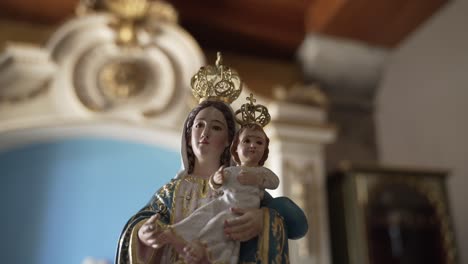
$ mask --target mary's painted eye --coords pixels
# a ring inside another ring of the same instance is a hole
[[[198,122],[196,123],[195,123],[193,127],[196,128],[202,128],[204,126],[203,122]]]

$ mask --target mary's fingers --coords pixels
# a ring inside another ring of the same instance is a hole
[[[143,226],[145,229],[143,231],[144,233],[153,231],[156,227],[156,221],[159,220],[160,216],[159,214],[155,214],[148,219]]]
[[[241,216],[233,219],[227,220],[225,221],[224,226],[227,228],[236,228],[246,224],[251,225],[249,222],[249,218],[246,218]]]
[[[246,210],[242,208],[234,207],[232,207],[231,210],[231,212],[239,215],[242,215],[246,213]]]
[[[229,236],[232,238],[230,239],[237,240],[243,242],[251,239],[255,236],[254,231],[250,229],[248,229],[242,232],[232,233]]]
[[[153,215],[146,221],[146,224],[151,224],[155,223],[159,218],[160,216],[158,213]]]
[[[155,244],[156,243],[156,239],[154,238],[150,239],[148,239],[147,242],[149,244]]]
[[[193,258],[192,253],[191,247],[187,247],[187,246],[183,248],[184,253],[185,257],[184,257],[187,262],[190,263],[194,262]]]
[[[159,233],[155,231],[152,231],[148,232],[144,232],[144,236],[148,239],[153,239],[158,238],[156,237],[160,234]]]
[[[236,236],[242,233],[247,232],[251,230],[253,230],[252,229],[251,225],[247,224],[244,224],[240,225],[232,226],[224,228],[224,230],[225,234],[229,236],[236,235]]]
[[[151,223],[152,222],[149,222],[145,223],[142,227],[143,234],[146,234],[154,232],[155,228],[155,224]]]
[[[252,228],[252,223],[250,222],[248,217],[239,216],[232,219],[226,221],[224,226],[224,230],[226,234],[234,233],[238,232],[242,232],[251,228]]]

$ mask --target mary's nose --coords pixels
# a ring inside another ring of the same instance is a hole
[[[205,128],[206,129],[203,129],[201,136],[203,137],[207,137],[205,138],[209,137],[210,131],[209,133],[209,129]]]

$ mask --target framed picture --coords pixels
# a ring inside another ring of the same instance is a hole
[[[328,180],[329,207],[330,227],[333,262],[354,264],[363,263],[371,264],[434,263],[458,263],[455,240],[447,196],[446,185],[447,171],[439,170],[396,168],[347,164],[335,172],[330,173]]]

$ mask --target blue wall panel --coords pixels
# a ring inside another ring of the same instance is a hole
[[[5,263],[37,263],[41,264],[60,263],[80,263],[88,256],[113,261],[118,238],[122,228],[131,215],[144,206],[156,189],[173,177],[180,167],[180,154],[174,151],[136,143],[102,139],[75,139],[44,144],[33,145],[0,153],[1,192],[0,196],[2,203],[2,226],[6,226],[6,239],[2,248]]]

